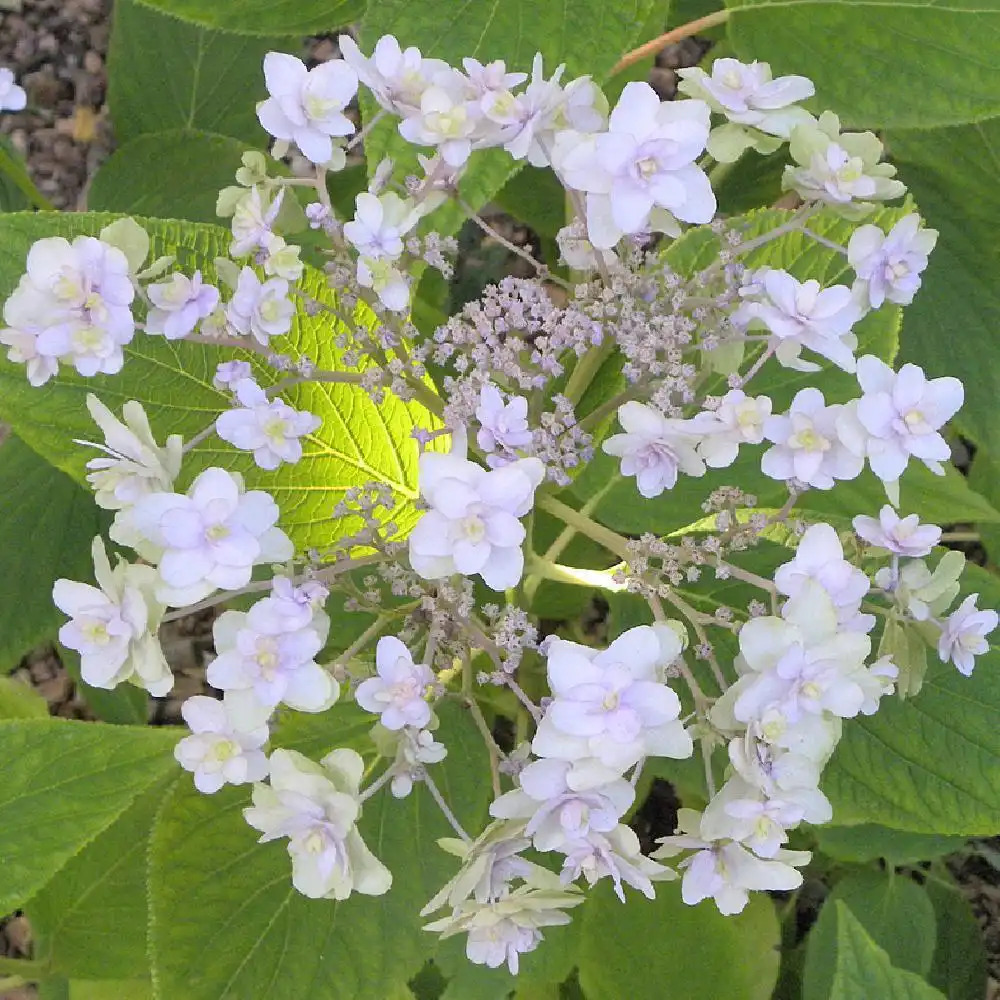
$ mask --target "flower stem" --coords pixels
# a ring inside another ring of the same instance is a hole
[[[549,495],[543,495],[538,498],[537,506],[563,521],[566,525],[597,542],[616,555],[623,559],[627,558],[627,539],[615,532],[596,522],[586,515]]]
[[[726,9],[715,12],[682,25],[665,33],[624,55],[610,72],[612,76],[647,57],[654,55],[667,45],[697,34],[699,32],[724,23],[729,19],[730,11]]]
[[[471,843],[472,839],[462,826],[443,797],[430,775],[425,771],[422,779],[426,785],[431,795],[449,823],[461,839],[467,843]]]

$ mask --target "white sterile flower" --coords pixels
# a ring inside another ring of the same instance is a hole
[[[373,289],[385,307],[394,312],[405,312],[409,305],[410,287],[405,275],[387,259],[358,257],[356,274],[358,282],[361,286]]]
[[[796,827],[804,818],[804,809],[800,803],[780,797],[764,795],[760,789],[737,775],[730,778],[708,804],[701,819],[701,834],[708,840],[732,839],[741,843],[762,858],[773,858],[787,841],[787,830]]]
[[[203,284],[201,272],[197,269],[190,279],[179,273],[174,273],[163,283],[149,285],[146,290],[154,307],[149,310],[146,323],[146,334],[161,334],[168,340],[182,339],[193,331],[200,321],[208,317],[219,306],[219,291],[213,286]]]
[[[765,421],[764,435],[774,445],[761,456],[761,471],[773,479],[788,481],[795,480],[818,489],[831,489],[835,480],[849,480],[857,477],[863,469],[863,459],[847,446],[840,436],[838,417],[845,408],[838,404],[827,406],[821,392],[813,387],[798,391],[787,414],[773,415]]]
[[[751,619],[741,629],[739,635],[741,667],[747,669],[720,701],[728,702],[736,719],[745,723],[763,719],[768,710],[775,710],[793,725],[804,715],[827,712],[845,719],[858,714],[866,697],[858,678],[865,673],[865,660],[871,649],[870,639],[860,631],[851,632],[840,629],[836,608],[826,591],[816,581],[807,581],[797,596],[786,602],[782,618],[769,616]]]
[[[638,890],[651,899],[656,898],[652,882],[676,879],[676,873],[642,854],[638,837],[628,826],[620,824],[605,835],[594,831],[566,845],[564,852],[566,856],[561,874],[562,881],[569,884],[582,876],[590,887],[605,876],[611,878],[615,892],[621,902],[626,902],[622,882]]]
[[[777,592],[790,597],[797,597],[811,581],[815,581],[827,592],[835,607],[841,627],[851,631],[870,631],[876,622],[874,616],[860,613],[861,602],[870,589],[870,582],[866,574],[844,558],[842,545],[835,529],[826,524],[814,524],[808,528],[799,541],[794,558],[778,567],[773,575]]]
[[[760,444],[764,439],[764,423],[771,413],[772,401],[768,396],[751,397],[741,390],[734,389],[725,394],[714,409],[702,411],[694,416],[689,423],[691,430],[698,435],[697,452],[708,467],[715,468],[727,467],[735,461],[741,444]]]
[[[233,590],[243,587],[249,582],[254,565],[286,561],[294,554],[293,546],[285,533],[275,526],[280,512],[270,495],[262,491],[244,492],[242,480],[220,468],[209,468],[199,474],[185,494],[157,492],[140,499],[131,510],[131,524],[145,541],[137,551],[157,563],[160,582],[156,592],[168,606],[180,607],[199,601],[218,589]],[[114,524],[110,536],[117,539]]]
[[[280,702],[300,711],[313,712],[324,711],[334,703],[339,695],[339,685],[330,673],[316,663],[315,658],[322,648],[329,622],[323,614],[318,630],[312,623],[297,628],[273,606],[275,599],[268,597],[256,603],[248,612],[226,611],[214,622],[213,629],[217,656],[208,666],[207,677],[212,686],[228,692],[233,714],[244,727],[251,727],[252,720],[267,717]]]
[[[330,590],[318,580],[308,580],[297,587],[289,577],[275,576],[272,581],[272,589],[266,603],[258,602],[259,614],[267,614],[268,629],[275,632],[310,627],[316,630],[324,641],[329,627],[329,621],[323,608]]]
[[[419,211],[411,199],[404,199],[392,191],[377,196],[366,191],[356,196],[356,207],[354,219],[344,224],[343,231],[345,237],[361,255],[372,259],[397,258],[404,252],[402,237],[414,227],[421,217]]]
[[[232,214],[231,230],[233,237],[229,250],[231,257],[238,258],[257,250],[269,250],[275,240],[281,240],[273,232],[272,228],[280,211],[285,194],[285,188],[281,189],[272,197],[255,185],[247,191],[238,188],[228,190],[239,192],[230,212],[226,210],[220,214]]]
[[[472,150],[473,143],[481,117],[478,105],[467,100],[461,88],[461,76],[440,77],[421,93],[419,111],[404,118],[398,126],[400,134],[411,143],[436,147],[443,160],[452,167],[460,167],[466,162]]]
[[[300,280],[304,272],[304,263],[300,258],[301,246],[288,244],[280,236],[273,236],[266,246],[263,267],[266,275],[270,277],[274,276],[293,282]]]
[[[534,847],[540,851],[564,850],[567,844],[587,837],[592,833],[608,833],[616,828],[619,820],[635,800],[635,790],[629,782],[618,777],[598,787],[582,791],[573,790],[566,781],[573,767],[570,761],[543,758],[529,764],[518,775],[519,787],[498,797],[490,807],[490,814],[498,818],[525,820],[524,835],[532,838]]]
[[[355,696],[356,703],[367,711],[379,714],[381,723],[386,729],[399,730],[406,726],[422,728],[431,721],[431,708],[426,698],[428,690],[435,682],[435,674],[428,665],[414,663],[407,647],[396,637],[381,637],[376,646],[376,676],[363,681],[358,687]]]
[[[31,385],[41,385],[57,372],[59,362],[72,364],[81,376],[119,373],[124,363],[122,347],[133,339],[135,328],[131,307],[134,295],[128,260],[121,250],[96,238],[81,236],[70,242],[60,236],[38,240],[28,252],[26,272],[4,306],[4,320],[9,327],[0,331],[0,342],[10,347],[9,360],[26,364]]]
[[[883,150],[882,144],[872,132],[841,134],[839,118],[831,112],[824,112],[817,121],[796,126],[791,133],[789,149],[795,165],[786,166],[782,180],[783,190],[793,190],[805,200],[829,204],[849,216],[864,214],[872,202],[895,199],[905,193],[905,187],[900,181],[892,179],[897,171],[894,166],[880,162]]]
[[[681,809],[678,814],[679,834],[659,839],[661,847],[653,853],[653,858],[670,858],[686,850],[696,851],[677,866],[683,868],[682,899],[690,906],[712,897],[721,914],[730,915],[741,912],[749,901],[748,891],[793,890],[802,884],[802,876],[797,867],[804,866],[811,858],[811,852],[778,850],[773,860],[765,860],[757,857],[740,844],[729,840],[714,841],[701,834],[702,815],[693,810]]]
[[[922,559],[914,559],[903,565],[897,574],[892,566],[883,567],[874,576],[876,584],[892,595],[895,602],[917,621],[924,621],[942,614],[949,607],[959,591],[959,579],[965,567],[965,555],[955,550],[949,550],[944,553],[932,572]]]
[[[679,472],[693,476],[702,476],[705,471],[705,463],[695,448],[700,440],[690,422],[665,416],[652,406],[634,401],[629,401],[618,408],[618,418],[624,432],[606,438],[601,447],[605,453],[621,458],[620,472],[624,476],[635,476],[638,491],[643,497],[654,498],[675,485]]]
[[[963,383],[952,376],[928,380],[920,367],[906,363],[897,373],[878,357],[867,355],[858,360],[857,377],[862,393],[853,412],[857,419],[842,421],[841,434],[855,453],[866,456],[873,473],[885,482],[895,482],[905,469],[911,456],[920,459],[933,473],[944,475],[942,463],[950,458],[950,448],[939,430],[961,408],[964,398]]]
[[[221,438],[241,450],[252,452],[256,464],[262,469],[271,470],[278,468],[282,462],[297,463],[302,457],[301,438],[319,428],[322,423],[321,418],[309,412],[296,410],[280,399],[269,399],[266,392],[250,378],[236,383],[234,390],[239,407],[222,413],[216,420],[216,431]]]
[[[501,454],[490,454],[487,459],[492,468],[506,464],[517,450],[525,448],[531,444],[533,437],[527,423],[528,402],[523,396],[512,396],[505,402],[500,390],[488,381],[481,387],[479,404],[474,413],[481,426],[477,433],[477,443],[484,452],[494,453],[500,450]]]
[[[157,638],[157,631],[164,609],[154,594],[157,578],[153,567],[121,561],[112,571],[102,540],[98,536],[91,545],[97,586],[62,579],[56,580],[53,589],[53,602],[72,619],[61,627],[59,637],[63,645],[80,653],[82,679],[93,687],[109,689],[126,680],[145,688],[155,696],[164,696],[173,686],[173,678]]]
[[[921,228],[921,218],[916,214],[910,214],[899,220],[887,234],[875,225],[860,226],[851,236],[847,249],[848,260],[858,276],[854,287],[862,290],[872,308],[879,308],[886,300],[903,305],[910,305],[921,283],[920,275],[927,266],[929,255],[937,241],[938,231]]]
[[[583,271],[596,269],[598,265],[598,255],[594,246],[587,237],[586,226],[582,220],[577,219],[558,231],[555,238],[561,257],[571,269]],[[613,252],[609,250],[603,254],[612,254]]]
[[[233,296],[226,308],[226,320],[238,334],[251,336],[262,345],[266,347],[271,337],[283,335],[289,332],[295,311],[294,305],[288,297],[288,280],[273,277],[262,283],[252,268],[244,267],[240,272],[237,286]]]
[[[425,925],[424,929],[440,934],[443,939],[463,932],[467,933],[466,955],[471,962],[493,968],[506,964],[511,974],[517,975],[520,955],[534,950],[544,938],[539,928],[568,924],[571,918],[562,910],[583,903],[584,897],[577,889],[564,887],[554,874],[536,866],[529,881],[500,899],[483,903],[472,899],[461,902],[450,915]]]
[[[241,361],[229,361],[218,364],[212,383],[214,387],[220,390],[233,390],[241,381],[252,377],[252,368],[249,362]]]
[[[858,678],[865,695],[865,699],[859,713],[870,716],[876,713],[882,698],[895,693],[896,683],[900,677],[899,669],[890,656],[886,655],[880,657],[868,667],[867,671]]]
[[[353,39],[347,35],[340,35],[337,41],[343,57],[382,108],[404,118],[419,111],[422,94],[440,74],[451,76],[455,71],[446,63],[437,59],[424,59],[416,47],[401,48],[393,35],[382,36],[377,42],[370,58],[364,56]]]
[[[529,512],[534,502],[534,491],[544,478],[544,466],[536,457],[520,459],[501,468],[488,471],[454,452],[446,454],[424,452],[419,459],[419,485],[421,494],[429,508],[414,528],[409,539],[409,555],[412,569],[425,579],[439,579],[458,573],[467,576],[479,575],[490,589],[501,591],[516,585],[521,578],[524,562],[522,547],[525,530],[519,519]]]
[[[293,142],[307,159],[316,164],[327,164],[333,156],[333,137],[347,136],[354,132],[356,126],[342,113],[358,92],[358,75],[344,60],[331,60],[308,70],[301,60],[289,54],[269,52],[263,62],[265,81],[270,97],[257,105],[257,116],[264,129],[276,139]]]
[[[708,144],[708,153],[721,162],[734,162],[745,149],[752,147],[764,154],[774,152],[782,140],[787,140],[796,125],[812,122],[813,116],[795,104],[814,95],[815,89],[811,81],[801,76],[784,76],[773,80],[770,64],[758,62],[746,64],[731,58],[721,58],[713,62],[710,74],[697,67],[678,70],[680,81],[678,91],[706,101],[715,112],[723,114],[731,123],[714,130]]]
[[[843,284],[824,288],[815,280],[800,282],[785,271],[771,268],[753,273],[751,285],[744,290],[745,300],[732,316],[733,325],[744,327],[756,321],[772,333],[769,345],[781,365],[802,371],[818,371],[817,364],[799,359],[803,346],[826,358],[846,371],[853,372],[855,368],[854,352],[858,340],[851,330],[862,314],[851,289]]]
[[[16,84],[14,73],[8,68],[0,67],[0,111],[11,111],[15,112],[23,110],[28,102],[25,90]]]
[[[673,690],[657,680],[657,671],[664,658],[660,635],[650,626],[639,626],[622,633],[605,651],[559,639],[552,641],[547,650],[547,676],[553,697],[535,734],[531,747],[538,756],[570,761],[575,766],[566,779],[571,789],[591,788],[614,779],[645,756],[689,757],[693,750],[692,738],[679,719],[681,704]]]
[[[394,772],[390,785],[391,794],[396,798],[404,798],[411,793],[415,776],[421,775],[424,765],[442,761],[447,755],[447,747],[435,740],[432,733],[427,730],[404,729],[401,734],[396,760],[393,766]]]
[[[663,103],[647,83],[628,82],[609,118],[608,131],[576,142],[561,152],[557,168],[568,186],[587,193],[587,221],[589,238],[597,248],[612,248],[623,236],[654,228],[679,233],[675,219],[691,223],[707,223],[715,216],[716,200],[706,174],[694,163],[704,150],[709,132],[709,108],[704,102],[692,100]]]
[[[467,77],[468,88],[473,96],[482,97],[495,93],[505,92],[527,80],[528,74],[521,72],[507,72],[504,60],[496,60],[485,65],[475,58],[467,57],[461,61]]]
[[[266,742],[269,734],[266,724],[250,730],[244,729],[233,719],[229,703],[205,696],[194,696],[186,700],[181,707],[181,715],[191,731],[191,735],[181,739],[174,749],[175,758],[185,770],[193,772],[196,789],[207,794],[214,794],[226,784],[235,785],[263,781],[268,773],[268,760],[261,748]]]
[[[562,87],[560,80],[565,67],[560,65],[549,79],[545,80],[542,55],[538,52],[533,59],[530,81],[523,92],[517,95],[500,91],[485,95],[479,103],[487,119],[500,127],[500,139],[514,160],[526,159],[535,167],[549,166],[556,136],[560,130],[570,129],[580,133],[591,133],[603,128],[607,117],[607,103],[602,92],[589,77],[578,77]]]
[[[891,505],[886,504],[881,508],[878,519],[863,515],[856,516],[852,523],[856,534],[871,545],[884,549],[896,555],[918,557],[928,555],[940,541],[942,529],[936,525],[920,524],[918,515],[914,514],[901,518]]]
[[[945,621],[938,644],[938,654],[943,662],[951,661],[963,675],[970,676],[974,667],[974,658],[987,652],[990,647],[985,636],[997,628],[1000,618],[995,610],[980,610],[976,606],[979,594],[971,594],[961,604]]]
[[[360,755],[351,749],[335,749],[317,764],[294,750],[278,749],[269,757],[270,777],[268,784],[255,784],[253,792],[253,806],[242,811],[247,823],[261,832],[260,842],[289,837],[288,852],[292,860],[292,882],[297,891],[310,898],[346,899],[353,892],[369,895],[382,895],[391,887],[392,875],[365,845],[356,827],[360,812],[358,795],[365,764]]]
[[[123,404],[121,421],[93,393],[86,396],[87,408],[104,435],[104,444],[93,444],[105,454],[87,461],[87,479],[94,491],[97,505],[108,510],[120,510],[130,506],[149,493],[171,490],[181,468],[183,440],[180,435],[170,435],[162,448],[157,445],[143,407],[135,400]]]
[[[520,856],[520,852],[530,846],[530,842],[523,834],[524,822],[492,821],[472,843],[452,838],[442,838],[437,843],[442,849],[462,860],[458,871],[419,912],[423,917],[447,905],[454,907],[470,897],[481,903],[505,897],[510,891],[509,882],[515,879],[526,879],[540,868]]]

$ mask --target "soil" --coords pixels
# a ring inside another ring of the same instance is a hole
[[[27,161],[28,169],[42,193],[59,209],[83,210],[88,180],[114,147],[113,133],[104,102],[107,82],[105,63],[110,31],[111,0],[0,0],[0,65],[11,69],[28,93],[28,110],[0,115],[0,129]],[[212,653],[212,612],[204,612],[173,623],[164,629],[164,650],[178,681],[168,698],[150,700],[150,723],[179,724],[181,703],[189,697],[206,690],[205,667]],[[1000,864],[1000,837],[952,866],[981,924],[989,958],[991,976],[986,1000],[1000,1000],[1000,871],[989,858]],[[84,719],[93,717],[52,647],[44,647],[27,654],[14,675],[33,685],[45,698],[53,715]],[[660,52],[648,80],[663,100],[676,95],[677,69],[698,63],[710,44],[699,39],[687,39]],[[659,780],[633,823],[647,849],[656,837],[673,831],[678,803],[670,785]],[[26,918],[17,915],[0,923],[0,956],[31,957],[31,932]],[[533,235],[506,216],[490,211],[490,223],[519,246],[533,243]],[[332,38],[315,38],[307,46],[311,63],[337,55]],[[0,992],[0,1000],[34,1000],[37,992],[31,986]],[[517,267],[517,257],[504,265]]]

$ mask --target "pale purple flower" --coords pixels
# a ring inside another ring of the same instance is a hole
[[[822,393],[813,387],[798,391],[787,414],[773,415],[766,420],[764,427],[765,438],[774,444],[761,457],[761,471],[773,479],[788,481],[795,480],[818,489],[831,489],[835,480],[849,480],[857,477],[863,471],[863,459],[846,447],[839,435],[837,418],[843,409],[841,405],[826,405]]]
[[[229,251],[231,257],[238,258],[257,250],[269,251],[273,246],[282,242],[273,232],[273,226],[281,208],[285,194],[285,188],[280,189],[272,199],[269,195],[265,195],[257,185],[253,186],[241,196],[235,205],[232,214],[231,230],[234,238],[230,245]]]
[[[140,553],[150,550],[158,564],[160,583],[157,593],[168,606],[179,607],[196,602],[218,589],[236,590],[250,582],[253,565],[285,561],[293,555],[293,546],[285,533],[275,526],[280,512],[272,497],[263,491],[244,492],[242,481],[221,468],[209,468],[198,475],[185,495],[165,492],[151,494],[139,500],[131,511],[131,524],[147,543]]]
[[[662,103],[652,88],[644,82],[627,83],[609,120],[608,130],[593,137],[583,136],[560,152],[557,165],[561,176],[570,187],[587,193],[587,222],[589,238],[597,248],[612,248],[624,235],[661,227],[677,232],[675,219],[691,223],[708,223],[716,211],[716,200],[706,174],[695,162],[704,151],[709,133],[709,107],[697,99]]]
[[[262,283],[254,271],[248,267],[243,267],[240,273],[236,290],[226,309],[227,322],[240,334],[252,336],[260,345],[267,346],[271,337],[283,335],[289,332],[295,311],[295,307],[288,297],[288,281],[280,278],[272,278]]]
[[[241,361],[220,362],[213,377],[213,386],[220,390],[232,390],[239,382],[252,377],[252,368],[249,362]]]
[[[196,270],[190,279],[179,273],[172,274],[166,282],[148,285],[147,292],[154,308],[150,309],[147,317],[146,332],[150,334],[161,334],[168,340],[182,339],[194,330],[199,322],[209,316],[219,304],[219,291],[213,286],[203,284],[200,270]]]
[[[638,491],[643,497],[653,498],[676,485],[679,471],[692,476],[702,476],[705,471],[705,463],[696,450],[698,436],[689,422],[665,417],[651,406],[631,400],[618,408],[618,418],[624,432],[606,438],[602,446],[605,453],[621,458],[620,472],[624,476],[635,476]]]
[[[510,397],[506,402],[498,389],[489,382],[481,387],[479,404],[474,413],[481,426],[477,433],[477,443],[483,451],[489,453],[499,451],[510,454],[531,445],[532,433],[527,424],[527,398],[520,396]],[[502,464],[506,456],[489,455],[490,465]]]
[[[857,535],[872,545],[886,550],[896,555],[910,557],[921,557],[929,554],[940,541],[942,530],[937,525],[920,524],[918,515],[914,514],[901,518],[891,505],[886,504],[881,508],[878,519],[869,516],[859,515],[854,518],[852,524]]]
[[[582,876],[590,887],[605,876],[611,878],[615,892],[621,902],[626,902],[622,882],[636,889],[650,899],[656,898],[651,880],[663,880],[675,877],[675,873],[642,854],[638,837],[628,826],[618,824],[607,835],[594,831],[564,846],[565,859],[561,874],[562,881],[567,884]]]
[[[441,743],[436,741],[429,730],[404,729],[393,767],[394,773],[390,783],[390,791],[394,798],[400,799],[408,796],[412,790],[414,780],[422,774],[424,765],[442,761],[447,755],[447,748]]]
[[[921,228],[921,218],[915,213],[901,218],[886,235],[879,227],[872,225],[860,226],[851,236],[847,249],[848,260],[858,276],[855,287],[862,291],[873,308],[879,308],[886,300],[906,306],[911,303],[921,283],[920,275],[928,263],[928,256],[935,246],[938,235],[936,230]]]
[[[771,413],[772,401],[768,396],[751,397],[741,390],[733,388],[723,396],[716,408],[698,413],[689,422],[690,429],[699,436],[697,451],[707,466],[714,468],[727,467],[735,461],[741,444],[760,444],[764,438],[764,423]]]
[[[422,728],[431,721],[431,708],[425,696],[435,681],[434,671],[427,665],[414,663],[408,649],[398,638],[386,636],[379,640],[376,647],[376,676],[361,682],[355,694],[355,700],[363,709],[380,715],[381,724],[392,731],[408,727]]]
[[[270,51],[265,57],[263,65],[265,80],[270,97],[257,106],[257,116],[264,129],[277,139],[295,143],[304,156],[315,164],[327,164],[333,156],[333,138],[350,135],[356,130],[353,123],[343,112],[357,94],[358,76],[344,60],[331,60],[308,70],[302,61],[291,55]]]
[[[173,750],[175,758],[185,770],[193,772],[195,786],[201,793],[214,794],[226,784],[236,785],[261,781],[268,775],[268,762],[262,748],[269,736],[266,724],[246,731],[237,725],[226,701],[204,696],[194,696],[186,700],[181,707],[182,715],[192,734],[180,740]]]
[[[800,282],[784,270],[766,269],[753,273],[751,285],[745,289],[744,301],[731,318],[735,326],[744,327],[756,320],[768,329],[772,335],[769,345],[781,365],[803,371],[817,371],[819,366],[799,359],[800,350],[805,347],[826,358],[846,371],[853,372],[855,368],[854,350],[858,340],[851,330],[862,314],[851,289],[841,284],[824,288],[815,280]]]
[[[468,576],[480,575],[490,589],[500,591],[515,586],[522,576],[524,559],[521,547],[526,532],[519,519],[531,510],[535,490],[544,477],[544,467],[537,458],[523,458],[499,469],[488,471],[454,453],[444,454],[425,452],[419,458],[419,483],[421,494],[430,508],[417,523],[408,539],[411,568],[425,579],[441,579],[456,573]]]
[[[25,90],[16,84],[14,74],[11,70],[0,66],[0,112],[5,111],[17,112],[22,110],[26,107],[27,99]]]
[[[995,610],[980,610],[976,606],[979,594],[973,594],[968,596],[952,614],[945,619],[938,645],[938,654],[943,662],[951,661],[963,675],[970,676],[975,666],[974,658],[987,652],[990,646],[985,637],[997,627],[1000,617]]]
[[[208,666],[207,677],[211,685],[226,692],[232,704],[232,713],[242,726],[252,728],[255,720],[265,718],[280,702],[305,713],[323,711],[336,701],[340,687],[330,674],[314,661],[322,647],[324,636],[310,625],[277,632],[271,608],[266,603],[271,599],[265,598],[246,613],[227,611],[217,619],[213,627],[217,656]]]
[[[401,198],[393,192],[387,192],[379,196],[362,191],[356,198],[355,217],[343,226],[344,237],[353,245],[360,255],[372,259],[397,258],[404,252],[402,237],[414,227],[419,220],[419,212],[411,200]]]
[[[419,109],[405,117],[399,125],[399,133],[409,142],[419,145],[434,146],[444,161],[451,167],[460,167],[466,162],[472,150],[473,142],[482,116],[477,104],[467,100],[462,87],[462,77],[456,73],[438,76],[421,94]]]
[[[874,474],[886,482],[895,482],[907,466],[910,456],[917,458],[938,475],[944,475],[942,463],[950,458],[950,446],[938,431],[961,408],[964,398],[964,387],[957,378],[945,377],[928,380],[920,367],[907,363],[896,373],[878,357],[868,355],[858,360],[857,377],[863,393],[854,410],[856,418],[843,421],[841,431],[843,437],[857,454],[866,456]]]
[[[524,72],[507,72],[504,60],[495,60],[485,65],[475,58],[466,57],[461,60],[466,73],[469,88],[475,97],[482,97],[496,92],[503,93],[525,81],[529,77]]]
[[[234,389],[238,407],[224,412],[216,419],[216,431],[221,438],[241,450],[252,452],[256,465],[267,470],[277,469],[282,462],[297,463],[302,457],[302,437],[315,431],[322,423],[321,418],[309,412],[296,410],[280,399],[269,399],[265,391],[250,378],[236,382]]]
[[[330,208],[320,202],[312,202],[305,207],[305,214],[311,229],[321,229],[333,217]]]

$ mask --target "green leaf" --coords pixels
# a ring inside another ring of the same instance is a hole
[[[418,910],[454,872],[454,859],[437,848],[435,841],[450,830],[425,789],[419,785],[407,799],[398,802],[385,790],[366,803],[360,829],[370,849],[395,873],[394,887],[383,897],[354,896],[343,902],[308,899],[293,891],[285,842],[257,845],[240,812],[249,801],[246,789],[226,789],[212,797],[198,794],[188,782],[181,782],[166,802],[152,840],[150,878],[152,960],[160,997],[190,1000],[233,1000],[270,996],[278,982],[283,995],[321,1000],[359,1000],[395,996],[435,949],[435,939],[422,930]],[[470,830],[481,828],[485,816],[490,784],[480,779],[486,764],[484,746],[470,719],[455,706],[443,706],[440,735],[450,754],[432,773],[440,790]],[[322,720],[328,726],[325,744],[313,757],[349,741],[336,725],[341,709]]]
[[[966,679],[952,665],[934,663],[919,694],[911,700],[885,699],[876,715],[845,721],[844,735],[823,774],[823,788],[832,801],[838,823],[876,823],[914,832],[964,836],[993,835],[1000,806],[1000,728],[997,723],[1000,706],[1000,652],[994,649],[978,659],[974,674]],[[981,607],[1000,607],[1000,584],[995,576],[973,565],[966,565],[964,589],[979,591]]]
[[[827,992],[812,994],[808,992],[810,961],[813,957],[811,941],[806,967],[807,989],[804,1000],[856,1000],[860,997],[869,997],[881,1000],[943,1000],[943,996],[913,972],[895,968],[886,953],[868,934],[863,925],[842,900],[833,900],[830,907],[834,929],[831,942],[833,963],[833,975]]]
[[[819,850],[834,860],[861,863],[884,859],[891,868],[936,858],[960,850],[967,841],[961,837],[919,834],[894,829],[870,823],[852,826],[822,825],[814,829]]]
[[[236,171],[241,165],[241,156],[251,147],[233,138],[195,130],[176,130],[150,133],[139,136],[115,151],[93,177],[88,197],[88,207],[95,211],[112,211],[157,218],[180,218],[217,224],[216,203],[220,189],[233,184]]]
[[[321,416],[323,426],[305,440],[303,460],[270,473],[258,469],[250,457],[212,438],[186,456],[185,479],[214,464],[242,473],[248,487],[269,490],[282,510],[281,524],[299,547],[328,546],[333,538],[358,527],[358,520],[333,518],[333,510],[347,489],[375,480],[387,482],[401,501],[392,515],[403,533],[415,522],[418,448],[410,433],[415,425],[432,426],[435,419],[417,402],[402,403],[390,395],[377,407],[360,387],[342,383],[312,383],[291,388],[282,394],[293,406]],[[81,378],[70,370],[39,390],[28,385],[22,367],[0,361],[0,415],[39,453],[82,483],[89,449],[73,444],[74,439],[90,440],[96,433],[85,408],[85,393],[94,392],[116,412],[130,398],[143,403],[158,439],[174,432],[193,438],[229,406],[228,397],[211,385],[217,362],[239,356],[239,352],[139,335],[125,349],[127,363],[122,375]],[[29,246],[41,236],[96,233],[114,217],[97,214],[37,215],[15,214],[0,217],[0,295],[8,296],[22,271]],[[173,252],[187,271],[199,267],[210,281],[215,279],[213,259],[225,253],[231,239],[224,229],[190,223],[144,220],[152,241],[152,257]],[[310,357],[321,369],[344,369],[334,342],[339,324],[329,313],[297,316],[289,336],[271,341],[276,350]],[[334,300],[322,273],[308,268],[300,286],[304,294],[333,307]],[[252,356],[261,384],[272,385],[278,377]],[[372,315],[359,306],[356,322],[372,323]]]
[[[148,974],[147,940],[148,912],[146,897],[146,858],[155,817],[172,781],[190,781],[190,777],[172,773],[135,798],[129,807],[101,834],[72,859],[32,901],[28,910],[34,928],[46,945],[46,959],[55,971],[74,979],[114,979],[143,980]],[[50,808],[56,808],[58,801],[54,796],[48,800]]]
[[[152,983],[147,979],[125,981],[117,980],[82,980],[70,981],[68,1000],[154,1000]]]
[[[0,212],[20,211],[29,207],[31,203],[28,194],[35,188],[22,158],[6,135],[0,135]]]
[[[690,908],[680,900],[679,885],[658,885],[654,902],[632,893],[623,907],[606,883],[593,890],[575,918],[584,920],[578,974],[587,1000],[662,1000],[668,987],[670,1000],[718,1000],[724,996],[747,1000],[768,1000],[775,984],[778,970],[778,925],[771,900],[756,895],[742,914],[725,918],[709,903]]]
[[[946,884],[937,879],[929,879],[925,886],[936,914],[938,933],[931,967],[927,977],[930,983],[940,989],[949,1000],[982,1000],[987,987],[987,961],[983,934],[970,905],[958,887]]]
[[[143,5],[195,24],[239,34],[257,35],[266,34],[304,35],[329,31],[350,25],[362,15],[366,5],[365,0],[223,0],[139,0]]]
[[[45,886],[67,862],[113,823],[139,795],[176,766],[171,753],[176,736],[170,731],[87,724],[55,719],[0,721],[0,754],[6,762],[0,793],[0,841],[4,864],[4,878],[0,890],[0,912],[12,912]]]
[[[262,148],[269,140],[256,119],[255,104],[267,96],[262,69],[263,56],[271,49],[288,47],[288,39],[241,37],[178,20],[131,0],[116,0],[108,63],[110,84],[108,99],[118,141],[123,144],[145,133],[179,129],[197,129],[241,139]],[[221,4],[205,3],[201,6],[224,11],[234,5],[231,0]]]
[[[929,127],[975,121],[1000,113],[1000,82],[990,70],[1000,59],[1000,8],[981,0],[951,0],[946,4],[926,0],[854,0],[850,3],[828,0],[730,0],[729,37],[740,59],[769,60],[776,74],[798,73],[808,76],[816,84],[815,106],[836,111],[847,124],[874,127]]]
[[[0,674],[14,670],[23,655],[41,643],[54,637],[65,618],[51,602],[53,581],[61,577],[88,579],[92,574],[90,549],[93,537],[104,529],[108,521],[94,504],[91,496],[62,472],[52,466],[14,435],[0,447],[0,494],[4,499],[4,515],[0,523],[0,548],[4,553],[3,598],[0,602]]]
[[[566,64],[564,82],[585,74],[601,82],[619,58],[638,38],[652,6],[652,0],[565,0],[561,3],[539,3],[535,0],[516,0],[456,4],[446,11],[438,0],[379,0],[370,4],[361,28],[362,47],[368,52],[380,36],[393,33],[403,46],[416,45],[424,56],[439,58],[459,66],[463,57],[475,57],[485,62],[504,58],[510,71],[529,71],[536,51],[542,53],[547,78],[559,64]],[[501,149],[474,153],[460,183],[461,196],[475,211],[489,201],[522,166]],[[370,174],[386,155],[391,155],[403,171],[417,172],[416,149],[399,137],[395,118],[380,122],[366,140],[365,149]],[[448,204],[435,213],[430,224],[434,230],[449,235],[457,231],[466,217],[456,205]],[[370,97],[361,95],[363,117],[369,121],[377,109]],[[561,212],[564,201],[560,193],[558,207]]]
[[[955,420],[965,433],[993,454],[1000,454],[1000,427],[996,419],[996,399],[1000,389],[1000,373],[996,365],[984,362],[996,353],[996,332],[1000,327],[1000,249],[995,238],[1000,221],[1000,192],[995,184],[1000,155],[1000,118],[959,128],[891,132],[888,139],[895,160],[928,225],[941,233],[914,303],[906,309],[902,358],[922,365],[931,376],[955,375],[965,383],[965,403]]]
[[[25,682],[7,677],[0,677],[0,720],[17,719],[46,718],[49,714],[46,700],[36,691]]]

